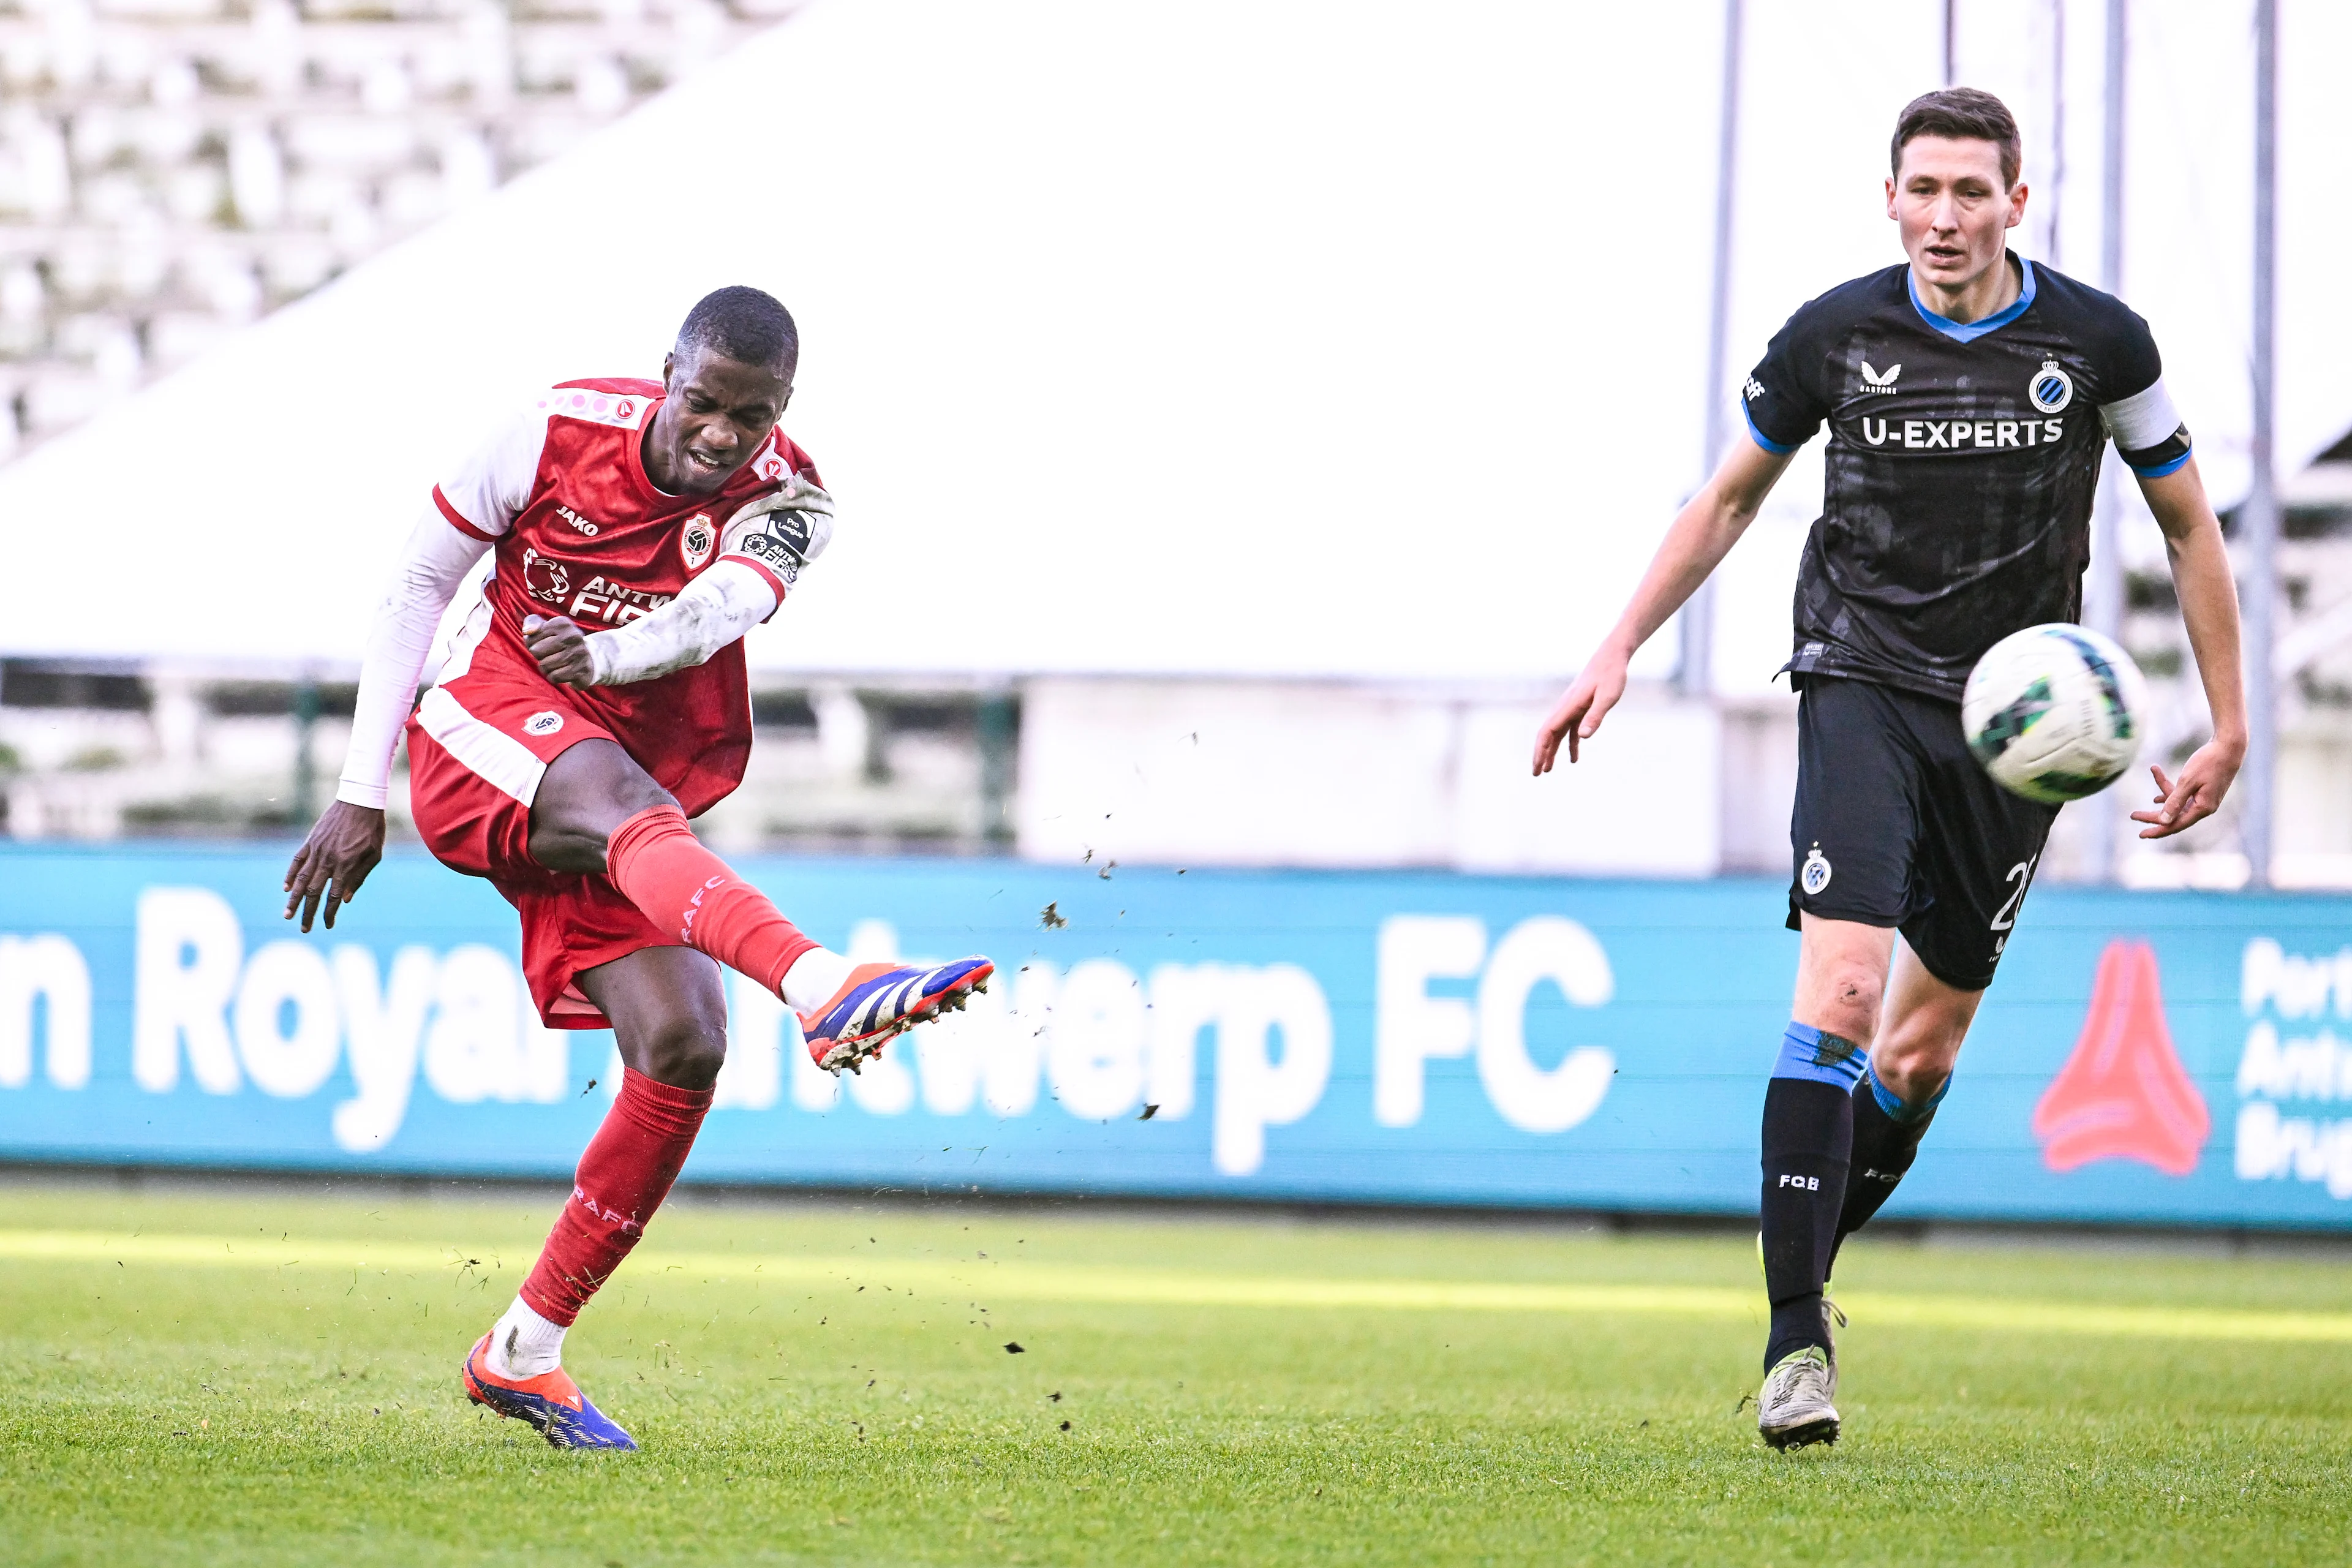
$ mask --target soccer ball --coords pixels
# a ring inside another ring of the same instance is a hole
[[[2029,627],[2000,639],[1980,658],[1966,683],[1961,718],[1970,751],[1998,784],[2027,799],[2055,805],[2100,792],[2132,765],[2139,747],[2147,705],[2143,675],[2124,650],[2105,637],[2073,624],[2054,623]]]

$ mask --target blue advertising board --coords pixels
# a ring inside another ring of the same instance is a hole
[[[1021,862],[765,858],[742,866],[813,936],[862,957],[992,954],[1002,974],[971,1012],[904,1038],[861,1076],[837,1081],[808,1065],[789,1013],[748,982],[730,984],[730,1057],[687,1178],[939,1191],[1035,1191],[1741,1214],[1754,1212],[1761,1088],[1785,1022],[1795,953],[1779,884],[1043,867]],[[279,920],[282,851],[17,846],[0,850],[0,1159],[452,1174],[568,1175],[619,1077],[610,1034],[541,1028],[520,984],[515,917],[493,890],[410,853],[387,859],[334,931],[301,936]],[[2313,1227],[2352,1225],[2352,899],[2104,892],[2043,888],[2030,900],[1925,1154],[1890,1214]]]

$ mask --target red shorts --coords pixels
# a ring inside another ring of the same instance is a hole
[[[437,858],[457,871],[488,879],[520,913],[524,974],[543,1022],[551,1027],[587,1029],[611,1026],[576,984],[578,973],[649,947],[677,946],[604,876],[551,871],[529,855],[530,806],[548,764],[581,740],[616,738],[570,701],[564,689],[544,681],[485,678],[478,669],[468,678],[428,691],[406,727],[411,767],[412,809],[420,836]]]

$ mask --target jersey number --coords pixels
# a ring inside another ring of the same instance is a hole
[[[2015,911],[2029,888],[2038,858],[2038,854],[2027,861],[2012,866],[2003,879],[2016,884],[1992,921],[1990,930],[2005,932],[2013,927]]]

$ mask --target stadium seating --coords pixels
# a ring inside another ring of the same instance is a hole
[[[0,0],[0,462],[53,435],[434,219],[556,154],[800,4],[784,0]],[[13,660],[0,666],[0,832],[21,837],[285,833],[331,791],[351,700],[349,687],[329,684],[316,725],[299,723],[296,684],[189,669],[96,672]],[[985,788],[970,696],[845,691],[762,693],[753,785],[705,826],[735,847],[777,842],[860,847],[979,847],[1006,830],[1002,782]]]
[[[67,426],[407,233],[555,153],[793,8],[798,0],[0,0],[0,459]]]

